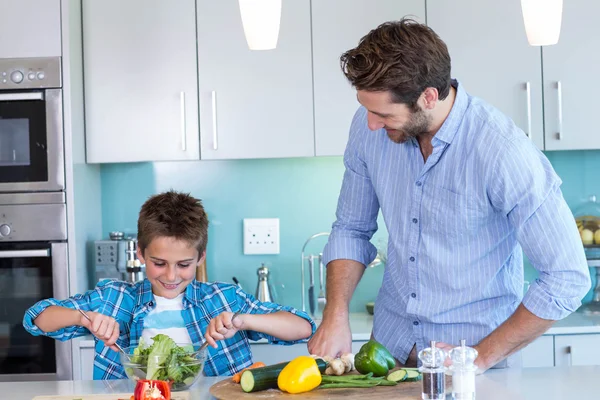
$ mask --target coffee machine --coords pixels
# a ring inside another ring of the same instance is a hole
[[[137,257],[137,238],[133,235],[126,234],[123,232],[118,231],[109,233],[109,240],[98,240],[94,241],[94,261],[93,265],[96,282],[103,279],[117,279],[134,283],[143,280],[145,276],[145,267]]]

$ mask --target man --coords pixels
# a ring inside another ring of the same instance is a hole
[[[369,240],[377,229],[376,219],[380,206],[389,235],[387,264],[375,308],[373,337],[390,350],[400,365],[415,366],[417,353],[435,339],[447,350],[464,339],[480,353],[475,363],[482,372],[493,366],[510,366],[506,359],[547,330],[556,321],[576,310],[591,284],[583,248],[573,217],[561,193],[561,181],[546,158],[510,119],[482,100],[469,96],[460,83],[451,79],[450,57],[445,43],[428,27],[408,19],[383,24],[362,38],[358,46],[342,55],[341,64],[346,77],[356,89],[361,108],[355,113],[344,158],[346,169],[337,209],[337,217],[324,253],[327,270],[327,302],[322,323],[308,345],[310,353],[333,356],[351,350],[351,335],[348,319],[348,303],[367,265],[377,252]],[[540,274],[523,298],[523,250]]]

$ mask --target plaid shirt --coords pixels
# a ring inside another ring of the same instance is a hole
[[[43,335],[64,341],[91,333],[82,326],[72,326],[48,333],[41,331],[33,322],[36,317],[49,306],[58,306],[89,311],[94,311],[114,317],[119,322],[120,334],[117,343],[122,347],[137,346],[142,333],[144,317],[155,307],[154,297],[150,282],[146,279],[135,284],[114,280],[102,280],[96,288],[85,293],[76,295],[62,301],[50,299],[40,301],[26,311],[23,322],[25,329],[33,335]],[[310,322],[313,334],[317,326],[307,314],[290,307],[269,303],[261,303],[235,285],[220,283],[201,283],[195,280],[187,286],[183,300],[183,317],[192,342],[197,345],[206,341],[203,336],[211,319],[224,312],[237,312],[253,314],[267,314],[283,310],[299,316]],[[253,360],[248,339],[257,340],[264,338],[274,344],[289,345],[306,341],[284,341],[263,333],[252,331],[238,331],[233,337],[217,342],[219,348],[208,347],[208,354],[203,373],[208,376],[225,375],[232,375],[251,365]],[[118,353],[105,346],[103,342],[94,337],[95,342],[94,379],[122,379],[127,378],[120,362]]]

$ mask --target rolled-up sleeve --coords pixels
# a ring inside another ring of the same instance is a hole
[[[71,297],[65,300],[59,300],[51,298],[39,301],[30,308],[26,310],[23,320],[23,325],[27,332],[35,336],[47,336],[61,341],[65,341],[77,337],[90,334],[89,330],[80,326],[71,326],[51,332],[44,332],[35,325],[34,320],[46,309],[51,306],[57,306],[75,309],[80,309],[89,310],[89,295],[84,294]]]
[[[350,138],[344,154],[345,171],[337,206],[336,217],[328,242],[324,249],[323,256],[325,264],[337,259],[350,259],[368,265],[376,256],[377,250],[370,240],[377,229],[377,215],[379,211],[379,203],[365,164],[360,155],[363,141],[366,113],[365,108],[360,108],[356,113],[353,119],[350,131]]]
[[[261,302],[259,301],[251,295],[246,293],[238,287],[236,290],[237,301],[240,306],[239,312],[251,314],[268,314],[280,311],[285,311],[304,319],[310,323],[312,331],[311,332],[311,337],[316,330],[316,324],[308,314],[291,307],[268,302]],[[254,340],[267,339],[270,343],[284,345],[289,345],[306,342],[306,339],[302,339],[294,341],[286,341],[264,333],[255,331],[246,331],[249,339]]]
[[[509,223],[514,227],[518,240],[532,265],[539,273],[539,277],[532,283],[523,300],[524,306],[538,317],[549,320],[560,320],[576,310],[581,304],[581,300],[590,289],[591,281],[583,247],[573,215],[568,207],[560,189],[561,181],[545,156],[525,138],[511,142],[499,158],[496,171],[495,186],[491,194],[492,202],[500,209],[507,214]]]

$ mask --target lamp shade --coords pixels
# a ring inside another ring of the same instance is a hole
[[[244,32],[248,45],[251,50],[266,50],[275,49],[277,44],[280,26],[281,14],[282,0],[239,0],[239,4]]]
[[[529,44],[533,46],[553,45],[558,42],[560,33],[562,16],[563,0],[521,0],[522,11],[526,32]]]

